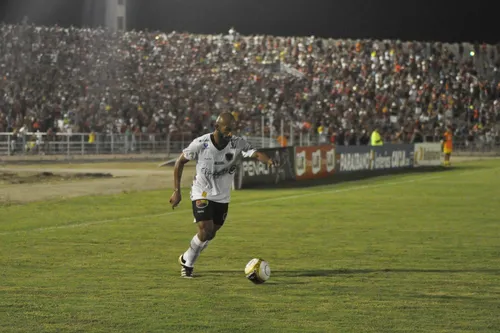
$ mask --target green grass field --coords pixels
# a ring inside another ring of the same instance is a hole
[[[500,333],[500,162],[496,160],[464,164],[446,172],[390,176],[356,182],[302,189],[241,191],[234,193],[227,224],[199,259],[195,272],[200,276],[193,280],[180,279],[177,258],[187,247],[195,231],[187,191],[179,209],[172,212],[168,205],[170,190],[92,197],[0,207],[0,332],[318,332],[493,332]],[[245,279],[242,269],[253,256],[269,260],[273,272],[270,280],[262,285],[254,285]]]

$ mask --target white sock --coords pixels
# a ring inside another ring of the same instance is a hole
[[[208,246],[209,241],[202,242],[198,237],[197,233],[192,239],[190,245],[190,246],[187,251],[183,254],[183,258],[185,262],[185,266],[192,267],[202,251]]]

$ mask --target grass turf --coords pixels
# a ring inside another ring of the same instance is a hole
[[[195,270],[199,278],[188,280],[180,278],[177,258],[186,248],[195,231],[187,191],[179,209],[172,211],[168,206],[169,190],[72,199],[0,207],[0,332],[455,332],[500,332],[500,164],[497,160],[465,164],[448,172],[391,176],[356,182],[302,189],[241,191],[234,193],[226,225],[200,258]],[[270,262],[273,274],[266,284],[255,286],[244,278],[243,267],[253,257],[262,257]]]

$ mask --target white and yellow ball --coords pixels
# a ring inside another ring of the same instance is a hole
[[[271,274],[271,270],[268,262],[262,259],[254,258],[248,262],[245,268],[245,274],[247,278],[251,281],[256,284],[261,284],[268,280]]]

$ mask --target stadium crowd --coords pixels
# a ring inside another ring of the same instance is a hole
[[[293,126],[295,132],[318,134],[323,142],[334,141],[338,144],[354,144],[367,141],[368,133],[377,126],[387,141],[439,140],[447,125],[453,125],[455,135],[469,141],[478,140],[492,142],[499,136],[500,112],[500,45],[475,45],[472,51],[461,45],[455,48],[439,43],[362,40],[338,40],[304,37],[241,36],[232,29],[227,35],[207,36],[172,32],[168,34],[144,31],[112,32],[102,29],[88,29],[1,24],[0,29],[0,131],[34,132],[135,133],[153,134],[186,131],[197,135],[210,130],[217,114],[224,110],[232,111],[238,121],[238,132],[242,135],[261,135],[261,115],[266,116],[265,131],[279,134],[281,119]]]

